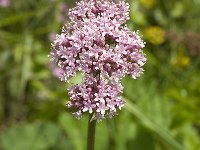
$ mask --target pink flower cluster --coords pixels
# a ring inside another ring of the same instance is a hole
[[[51,60],[55,62],[59,68],[61,73],[60,77],[61,81],[67,81],[78,72],[80,72],[84,75],[83,84],[81,85],[74,85],[69,88],[68,92],[71,100],[67,102],[67,106],[71,108],[76,118],[81,118],[83,112],[94,113],[93,118],[98,120],[107,117],[111,117],[116,114],[117,110],[122,108],[125,102],[120,97],[123,88],[120,81],[126,74],[131,75],[134,79],[140,76],[143,72],[142,66],[145,64],[146,59],[141,48],[143,48],[144,44],[137,32],[131,32],[124,23],[129,19],[129,5],[123,1],[116,4],[107,0],[90,0],[86,1],[80,1],[75,8],[69,10],[69,17],[72,22],[62,28],[62,33],[56,37],[56,39],[52,45],[52,50],[50,54]]]
[[[0,7],[8,7],[10,4],[10,0],[0,0]]]

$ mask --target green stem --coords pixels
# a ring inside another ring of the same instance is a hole
[[[94,114],[90,114],[89,117],[88,124],[88,128],[87,143],[87,150],[94,150],[95,142],[95,132],[96,124],[96,120],[92,120],[91,122],[91,119],[93,115]]]

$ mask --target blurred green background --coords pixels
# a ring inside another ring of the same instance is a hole
[[[129,77],[123,79],[124,90],[123,97],[127,102],[125,107],[119,113],[116,117],[102,121],[97,124],[96,144],[96,150],[200,150],[200,40],[200,0],[128,0],[131,6],[130,13],[131,18],[127,25],[133,30],[139,30],[146,42],[146,46],[144,50],[148,59],[144,67],[145,71],[143,75],[136,80]],[[84,150],[86,144],[87,114],[80,121],[76,120],[65,106],[66,101],[69,100],[66,90],[68,86],[67,83],[61,83],[52,73],[48,55],[50,51],[51,41],[55,38],[55,34],[60,32],[60,28],[68,21],[66,11],[75,5],[75,1],[71,0],[0,0],[0,150]],[[81,79],[77,78],[73,78],[73,82],[77,82]]]

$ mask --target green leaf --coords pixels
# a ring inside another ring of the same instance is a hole
[[[48,150],[52,148],[56,147],[56,150],[60,149],[64,150],[67,146],[69,148],[68,142],[64,136],[63,136],[61,131],[55,124],[49,123],[35,123],[31,124],[25,124],[21,126],[16,127],[12,127],[3,132],[0,136],[0,142],[4,149],[7,150]],[[58,146],[61,143],[63,147]],[[62,144],[65,143],[64,145]]]
[[[31,55],[33,48],[33,41],[32,37],[28,36],[26,36],[26,37],[23,48],[23,60],[21,66],[22,64],[21,73],[21,78],[19,90],[19,96],[23,96],[25,91],[24,91],[28,80],[29,80],[32,74],[32,59]]]
[[[29,12],[25,12],[27,13],[22,12],[24,13],[20,13],[13,15],[12,13],[12,15],[0,20],[0,27],[6,26],[11,24],[25,20],[35,15],[37,13],[35,11],[31,11]]]
[[[72,114],[68,113],[65,113],[61,114],[59,119],[59,123],[69,137],[70,138],[70,142],[72,143],[75,150],[82,150],[86,148],[87,138],[86,138],[87,136],[88,116],[82,116],[84,117],[80,119],[82,120],[77,120]],[[107,149],[108,145],[108,130],[106,125],[105,122],[97,122],[96,127],[95,147],[95,150],[100,150]],[[105,144],[102,144],[103,143]]]
[[[87,119],[86,121],[84,116],[81,120],[78,121],[73,115],[68,113],[64,113],[60,115],[59,122],[60,126],[64,129],[65,133],[69,136],[70,142],[72,143],[75,150],[81,150],[85,149],[86,145],[85,146],[86,141],[87,137],[86,139],[87,123]]]
[[[138,119],[140,120],[143,125],[153,131],[158,135],[166,142],[171,145],[174,149],[179,150],[184,150],[185,148],[173,138],[169,131],[161,126],[157,124],[152,120],[147,117],[135,104],[131,103],[129,99],[124,98],[125,101],[126,99],[126,106],[125,108]]]

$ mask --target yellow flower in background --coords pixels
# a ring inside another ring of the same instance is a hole
[[[181,62],[183,66],[187,66],[190,62],[190,58],[186,56],[184,57],[182,57]]]
[[[173,58],[171,64],[172,62],[172,65],[176,66],[174,67],[182,68],[188,66],[190,62],[190,58],[189,57],[184,55],[185,56],[175,56],[177,57]]]
[[[179,46],[176,51],[175,55],[173,55],[171,62],[172,65],[177,68],[183,68],[188,66],[190,62],[190,57],[185,53],[186,49],[182,46]]]
[[[155,0],[139,0],[140,4],[145,8],[149,9],[152,8],[155,4]]]
[[[144,32],[144,35],[147,40],[151,43],[155,45],[157,45],[161,44],[165,41],[165,37],[166,35],[165,30],[161,28],[158,26],[152,26],[147,28],[146,28]]]

